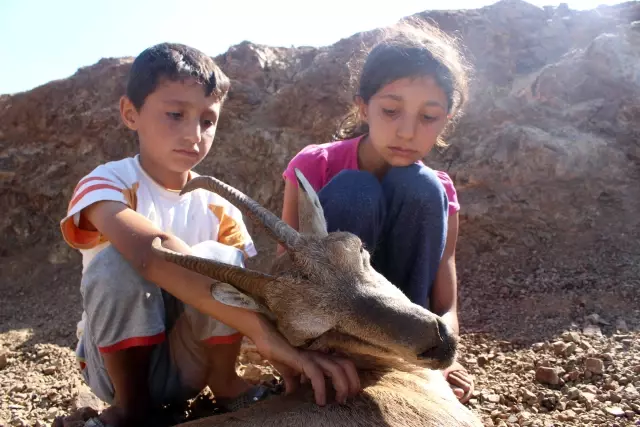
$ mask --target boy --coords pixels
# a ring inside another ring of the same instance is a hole
[[[331,376],[340,401],[357,392],[359,387],[354,367],[343,360],[292,348],[267,320],[252,311],[224,305],[214,300],[208,291],[212,280],[160,259],[151,252],[151,240],[160,235],[164,246],[181,253],[194,253],[242,266],[244,259],[257,254],[239,211],[219,195],[201,190],[180,196],[180,190],[188,180],[198,175],[191,169],[202,161],[211,148],[221,108],[231,83],[210,57],[188,46],[165,43],[146,49],[134,60],[125,94],[120,101],[121,118],[126,126],[137,133],[140,151],[136,156],[98,166],[78,183],[70,201],[66,217],[61,222],[61,231],[67,243],[81,252],[83,257],[82,293],[84,312],[78,327],[77,353],[83,377],[95,394],[111,406],[85,424],[114,426],[154,424],[153,415],[161,405],[191,398],[208,385],[222,410],[233,410],[268,396],[264,387],[252,387],[236,375],[235,364],[243,335],[250,338],[264,357],[271,360],[282,374],[288,391],[296,387],[294,379],[300,373],[311,379],[318,404],[325,403],[324,374]]]

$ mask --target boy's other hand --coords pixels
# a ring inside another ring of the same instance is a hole
[[[261,355],[269,360],[282,376],[285,384],[287,394],[291,393],[297,389],[302,377],[306,378],[311,382],[317,405],[324,406],[327,402],[325,377],[331,378],[336,394],[336,400],[341,403],[345,403],[347,398],[355,396],[361,389],[359,377],[355,366],[350,360],[340,357],[309,350],[303,350],[292,347],[268,321],[264,318],[263,327],[263,333],[252,339]]]
[[[272,362],[275,368],[279,371],[283,378],[287,394],[294,392],[303,378],[311,382],[314,392],[316,403],[322,407],[327,403],[325,377],[331,378],[336,394],[336,401],[344,405],[348,397],[352,397],[358,394],[361,388],[358,373],[352,362],[347,359],[318,352],[297,349],[299,353],[297,366],[293,367],[277,362]]]

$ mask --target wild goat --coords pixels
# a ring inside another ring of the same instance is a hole
[[[288,251],[274,262],[270,275],[205,259],[177,254],[162,247],[159,240],[154,241],[154,249],[172,262],[213,278],[212,296],[224,303],[261,311],[275,322],[278,329],[292,345],[309,349],[338,352],[351,359],[357,365],[363,391],[345,404],[329,403],[323,407],[316,405],[311,387],[301,388],[295,394],[270,398],[237,412],[200,419],[181,425],[195,427],[234,426],[294,427],[303,426],[396,426],[401,427],[424,426],[482,426],[481,421],[459,402],[438,369],[443,369],[453,363],[457,345],[456,338],[438,316],[412,302],[397,288],[371,267],[369,255],[358,237],[348,232],[327,232],[323,211],[316,194],[300,171],[296,170],[299,184],[300,232],[290,227],[275,215],[239,191],[212,177],[198,177],[188,183],[182,193],[201,188],[220,194],[265,228]]]

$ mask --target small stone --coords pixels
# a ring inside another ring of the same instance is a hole
[[[0,370],[4,369],[7,365],[8,364],[7,355],[7,351],[3,349],[0,349]]]
[[[95,395],[88,387],[83,384],[79,386],[79,390],[77,394],[73,399],[71,403],[71,407],[74,411],[84,407],[89,407],[94,409],[100,411],[106,407],[105,403],[97,397]]]
[[[535,343],[532,345],[532,349],[534,352],[538,352],[544,349],[545,345],[545,343],[539,342],[540,343]]]
[[[617,393],[613,391],[610,391],[609,396],[609,400],[613,403],[619,403],[622,401],[622,397]]]
[[[492,403],[499,403],[500,401],[500,395],[496,394],[491,394],[486,396],[487,401],[491,402]]]
[[[569,389],[567,393],[567,397],[572,400],[575,400],[579,398],[581,394],[580,390],[574,387],[573,387]]]
[[[604,408],[605,412],[611,415],[616,416],[623,416],[626,414],[625,413],[621,408],[617,407],[608,407]]]
[[[487,356],[483,354],[477,357],[477,363],[479,367],[483,367],[487,364],[489,360]]]
[[[597,375],[601,375],[602,374],[604,369],[604,365],[602,360],[597,358],[587,358],[585,361],[585,369],[590,372]]]
[[[557,372],[554,368],[542,366],[539,366],[536,370],[535,379],[541,383],[546,384],[553,385],[557,385],[561,382]]]
[[[565,342],[561,341],[557,341],[552,344],[553,351],[554,350],[555,355],[563,355],[568,345]]]
[[[570,381],[577,381],[580,376],[580,372],[577,370],[573,370],[567,374],[567,379]]]
[[[56,367],[49,366],[49,367],[44,368],[42,372],[46,375],[51,375],[55,374],[57,370]]]
[[[561,421],[573,421],[576,417],[576,413],[572,410],[570,409],[563,412],[562,412],[558,415],[558,419]]]
[[[602,332],[600,328],[598,326],[589,324],[590,325],[586,325],[583,329],[583,334],[587,336],[602,336]]]
[[[566,356],[570,356],[574,354],[575,353],[577,349],[577,345],[574,343],[569,343],[566,347],[564,351],[564,355]]]
[[[581,342],[580,335],[576,332],[571,331],[567,331],[562,334],[561,338],[566,342],[570,342],[578,344]]]
[[[595,393],[587,392],[582,392],[580,396],[580,400],[584,401],[588,401],[590,402],[597,398]]]
[[[533,393],[528,390],[525,389],[523,392],[523,400],[528,403],[531,404],[535,403],[537,400],[537,396]]]
[[[636,388],[633,384],[629,384],[624,388],[623,392],[625,396],[626,399],[631,400],[637,400],[640,398],[640,394]]]

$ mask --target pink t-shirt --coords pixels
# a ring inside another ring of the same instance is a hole
[[[359,142],[362,136],[351,139],[321,144],[313,144],[302,149],[289,163],[283,174],[283,179],[288,179],[297,185],[294,169],[298,168],[305,176],[316,192],[323,188],[336,174],[345,169],[358,170],[357,151]],[[447,194],[449,202],[449,216],[461,210],[453,182],[446,172],[440,171],[435,171],[443,185]]]

